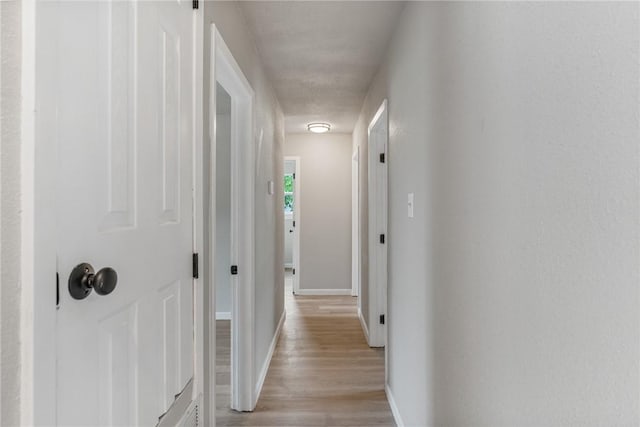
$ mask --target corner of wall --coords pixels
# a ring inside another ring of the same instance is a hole
[[[21,287],[20,283],[21,271],[21,176],[22,74],[22,2],[18,1],[0,2],[0,142],[0,228],[2,235],[0,242],[0,290],[2,297],[0,301],[0,425],[20,425],[21,367]]]

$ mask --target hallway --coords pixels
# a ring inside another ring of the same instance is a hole
[[[57,426],[107,427],[114,426],[199,427],[231,426],[586,427],[640,426],[640,1],[586,2],[442,1],[0,0],[0,427]]]
[[[253,413],[238,413],[228,409],[228,394],[217,394],[217,426],[390,426],[395,425],[384,391],[384,350],[368,347],[357,316],[356,298],[348,296],[293,296],[291,289],[291,279],[287,276],[285,290],[287,316],[257,407]],[[218,360],[228,364],[228,357],[220,359],[220,355],[228,355],[228,348],[217,347]],[[217,373],[228,372],[228,367],[218,366]]]

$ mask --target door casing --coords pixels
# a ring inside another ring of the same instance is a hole
[[[209,216],[209,253],[205,255],[209,280],[205,309],[206,327],[207,364],[210,372],[215,373],[216,335],[215,330],[215,311],[215,270],[215,240],[216,184],[215,180],[216,150],[216,83],[220,84],[232,98],[231,112],[231,263],[238,266],[238,274],[231,278],[231,408],[240,411],[252,411],[257,401],[255,386],[256,373],[253,348],[255,331],[254,319],[255,303],[255,231],[254,210],[255,190],[254,109],[255,95],[252,88],[215,25],[211,23],[211,39],[209,87],[209,124],[208,135],[211,146],[208,164],[210,171],[206,190],[210,193]],[[209,425],[215,425],[215,374],[212,381],[207,378]]]
[[[360,147],[357,146],[352,155],[352,286],[351,295],[355,297],[359,296],[360,292],[360,225],[360,194],[359,175],[360,171],[359,166]],[[360,300],[358,297],[358,307],[360,310]]]

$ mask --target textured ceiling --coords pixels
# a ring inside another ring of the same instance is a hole
[[[286,132],[306,132],[306,124],[313,121],[329,122],[334,132],[352,132],[368,88],[380,64],[404,3],[400,2],[364,1],[258,1],[254,2],[240,2],[250,28],[254,35],[259,53],[285,114]]]

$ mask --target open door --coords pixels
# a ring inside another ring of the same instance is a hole
[[[196,22],[192,2],[70,1],[41,6],[39,18],[52,30],[45,36],[55,40],[54,62],[38,62],[40,74],[50,74],[51,86],[40,95],[41,104],[52,106],[56,116],[41,121],[52,144],[57,144],[57,157],[49,159],[55,166],[55,208],[56,228],[55,245],[59,281],[57,311],[51,330],[55,335],[55,419],[45,423],[68,426],[158,425],[159,420],[181,420],[192,403],[195,372],[194,333],[194,198],[195,97],[199,90],[195,69]]]
[[[301,170],[301,158],[298,156],[285,156],[284,192],[285,210],[284,216],[285,264],[285,268],[290,270],[292,281],[292,292],[295,294],[299,292],[300,286],[301,263],[300,260],[300,240],[301,236],[300,229],[301,225],[300,221],[301,201],[300,192]]]

